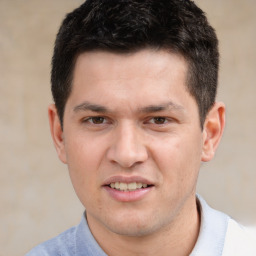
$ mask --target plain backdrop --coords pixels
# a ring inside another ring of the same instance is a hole
[[[81,4],[82,0],[0,0],[0,201],[1,205],[0,214],[0,256],[15,256],[22,255],[37,244],[56,235],[75,224],[79,223],[83,209],[74,192],[69,178],[67,168],[58,159],[51,140],[48,126],[47,109],[48,104],[52,102],[50,91],[50,66],[52,51],[56,33],[65,14]],[[223,139],[215,158],[212,162],[203,164],[199,179],[198,192],[203,195],[210,205],[227,213],[239,221],[247,225],[256,225],[256,171],[255,164],[256,152],[255,148],[256,142],[256,80],[255,76],[256,70],[256,0],[196,0],[195,2],[206,12],[211,24],[215,27],[220,41],[221,60],[218,99],[224,101],[227,107],[227,124]]]

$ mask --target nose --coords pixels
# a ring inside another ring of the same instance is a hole
[[[107,155],[108,159],[112,162],[118,163],[121,167],[126,168],[130,168],[134,166],[147,160],[148,156],[147,148],[143,142],[143,136],[141,131],[139,131],[140,128],[134,125],[130,124],[121,124],[115,131],[114,138],[108,150]]]

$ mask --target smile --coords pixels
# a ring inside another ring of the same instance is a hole
[[[134,191],[139,189],[146,188],[151,185],[149,185],[144,183],[136,182],[127,183],[121,182],[111,182],[109,186],[113,189],[119,190],[122,191]]]
[[[109,196],[116,201],[123,202],[132,202],[142,200],[145,198],[154,191],[155,191],[155,183],[143,177],[139,176],[126,176],[118,175],[116,176],[112,176],[105,180],[102,187],[107,194]]]

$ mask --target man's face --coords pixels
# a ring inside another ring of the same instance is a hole
[[[195,188],[202,155],[204,137],[200,125],[197,103],[188,92],[185,85],[187,76],[187,65],[184,59],[177,55],[163,51],[144,50],[133,54],[118,54],[103,52],[90,52],[82,54],[78,57],[74,72],[73,85],[71,94],[67,101],[64,116],[63,139],[59,155],[62,161],[68,164],[71,179],[77,195],[86,209],[87,217],[90,226],[104,229],[119,234],[135,236],[149,234],[171,225],[179,218],[185,218],[195,207]]]

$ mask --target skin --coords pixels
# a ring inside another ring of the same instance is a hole
[[[208,114],[202,131],[200,125],[198,108],[195,100],[186,89],[187,63],[181,56],[164,51],[155,51],[146,49],[132,54],[117,54],[100,51],[83,53],[78,57],[74,71],[73,87],[65,108],[63,130],[61,127],[55,106],[49,106],[49,117],[52,136],[60,160],[68,165],[70,176],[75,190],[86,211],[89,226],[96,240],[108,255],[142,255],[171,255],[188,255],[194,247],[199,231],[200,216],[197,210],[195,195],[196,183],[201,162],[212,160],[223,131],[225,109],[223,103],[216,103]],[[111,179],[121,179],[125,181],[129,179],[146,179],[152,186],[140,199],[123,201],[112,197],[105,185]]]

